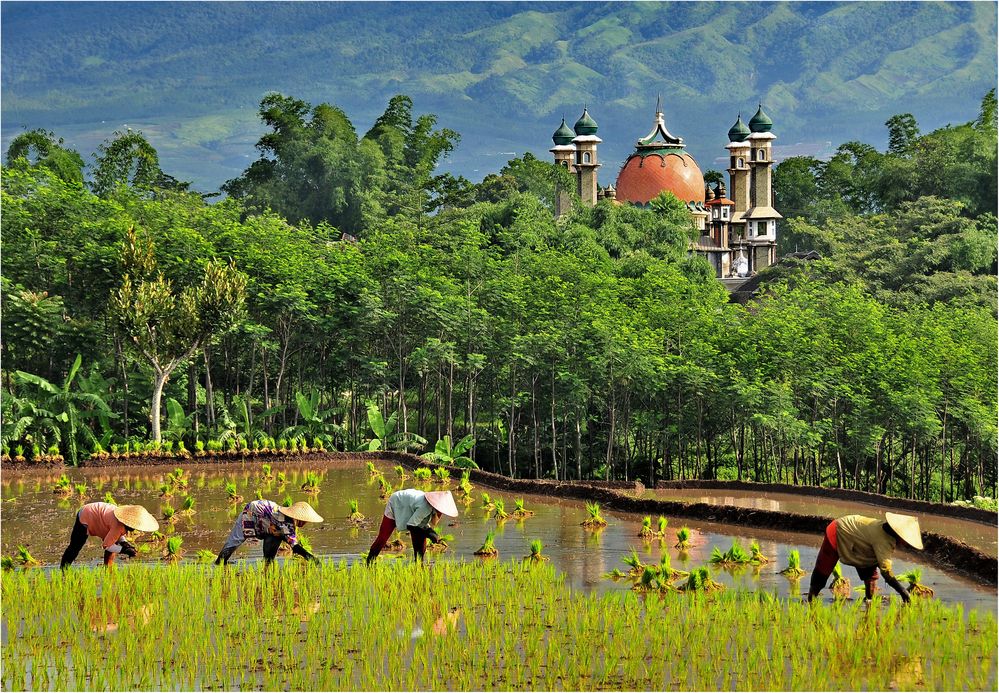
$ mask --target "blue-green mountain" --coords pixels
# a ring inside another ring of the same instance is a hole
[[[997,83],[996,3],[225,3],[58,3],[4,2],[2,9],[2,144],[26,128],[50,128],[86,156],[123,125],[142,130],[159,151],[164,170],[206,191],[239,174],[257,155],[252,146],[262,131],[256,109],[263,94],[274,90],[315,103],[327,101],[344,108],[362,134],[396,93],[412,95],[418,112],[432,112],[464,138],[446,167],[475,181],[526,150],[544,157],[563,114],[571,125],[587,103],[603,138],[601,184],[612,182],[623,159],[652,125],[657,94],[662,94],[667,125],[686,142],[703,169],[719,168],[727,131],[740,111],[749,117],[761,101],[775,122],[779,155],[828,152],[844,141],[858,139],[883,146],[885,119],[899,112],[912,112],[924,130],[974,119],[983,94]]]

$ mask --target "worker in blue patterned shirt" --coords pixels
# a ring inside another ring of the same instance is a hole
[[[269,564],[273,561],[282,542],[289,544],[292,548],[293,553],[311,561],[318,562],[317,558],[303,548],[298,542],[296,530],[307,522],[320,523],[324,520],[306,501],[299,501],[288,507],[280,507],[276,502],[265,500],[254,500],[247,504],[237,519],[224,546],[217,557],[216,564],[226,564],[238,547],[248,540],[261,540],[265,562]]]

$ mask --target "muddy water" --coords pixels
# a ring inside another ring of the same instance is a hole
[[[787,564],[788,551],[798,549],[803,569],[810,572],[821,540],[813,535],[751,529],[671,518],[666,541],[645,542],[637,536],[642,522],[640,516],[604,512],[610,526],[596,533],[579,526],[587,514],[583,503],[524,495],[525,506],[536,514],[525,520],[496,524],[480,506],[480,492],[504,499],[509,513],[514,507],[514,496],[478,486],[470,504],[459,503],[460,516],[456,520],[445,519],[438,531],[456,536],[442,557],[471,560],[490,529],[497,528],[495,544],[503,559],[527,556],[532,538],[544,542],[544,551],[575,587],[588,591],[628,589],[630,583],[609,581],[602,576],[614,568],[627,569],[621,560],[635,547],[644,562],[657,564],[663,551],[669,551],[674,568],[689,569],[706,563],[715,544],[725,551],[736,538],[745,546],[756,539],[771,564],[737,571],[711,570],[722,583],[794,596],[807,590],[807,576],[795,583],[776,573]],[[322,467],[282,465],[288,484],[283,488],[260,480],[260,467],[183,465],[189,473],[189,493],[195,500],[195,514],[175,521],[172,531],[182,536],[187,558],[193,558],[199,549],[220,550],[241,506],[229,504],[224,488],[226,481],[234,481],[245,500],[252,500],[259,489],[264,498],[281,502],[287,494],[295,500],[311,500],[325,522],[304,528],[316,554],[337,559],[357,560],[366,553],[386,505],[366,469],[353,463],[331,463]],[[61,499],[50,490],[58,475],[4,473],[2,488],[0,551],[9,556],[23,543],[45,565],[57,564],[65,548],[80,498]],[[158,488],[172,467],[69,470],[72,483],[88,483],[88,501],[102,500],[108,491],[119,504],[138,503],[160,517],[166,501],[179,510],[185,494],[163,499]],[[993,612],[997,609],[997,591],[921,563],[916,555],[896,554],[896,571],[901,572],[915,566],[923,568],[923,581],[944,601]],[[324,475],[319,496],[311,496],[300,490],[306,470],[320,471]],[[98,539],[92,537],[76,562],[96,566],[103,555]],[[683,555],[673,548],[676,529],[685,524],[692,529],[692,548]],[[359,529],[347,521],[349,499],[356,499],[369,524]],[[261,546],[247,543],[235,554],[236,559],[259,560]],[[389,482],[398,488],[399,480],[390,464],[379,464]],[[140,554],[138,560],[158,561],[158,550]],[[844,574],[859,586],[855,571],[847,567]],[[809,502],[810,513],[819,511]],[[411,550],[402,556],[411,561]],[[161,521],[164,532],[171,526]]]
[[[871,515],[884,513],[884,509],[874,505],[858,502],[780,493],[764,493],[747,491],[708,489],[659,489],[646,491],[642,497],[683,502],[701,502],[713,504],[825,516],[834,518],[853,513]],[[999,555],[997,544],[999,529],[997,525],[928,514],[919,514],[921,529],[959,539],[993,557]]]

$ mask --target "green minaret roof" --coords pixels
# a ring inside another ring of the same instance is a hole
[[[555,131],[552,137],[553,141],[556,145],[566,145],[571,143],[575,136],[573,130],[568,127],[563,116],[560,127]]]
[[[728,133],[729,140],[732,142],[743,142],[751,133],[751,129],[741,120],[741,114],[739,114],[736,122],[730,129]]]
[[[583,113],[574,126],[575,135],[596,135],[598,127],[596,122],[592,119],[588,113],[588,110],[584,107]]]
[[[773,123],[771,119],[763,112],[761,103],[758,110],[749,123],[749,127],[753,133],[764,132],[768,132],[771,130]]]

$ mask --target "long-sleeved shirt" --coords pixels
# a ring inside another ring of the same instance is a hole
[[[871,518],[860,515],[849,515],[839,518],[836,523],[837,550],[841,563],[857,567],[866,567],[877,566],[886,575],[891,575],[892,563],[891,558],[896,548],[896,540],[883,529],[884,520]]]
[[[293,547],[298,543],[294,519],[287,517],[280,512],[278,504],[272,501],[264,500],[255,500],[246,504],[240,518],[241,525],[245,539],[262,538],[267,535],[278,537]]]
[[[126,526],[115,517],[114,512],[117,506],[102,502],[92,502],[84,505],[78,513],[79,522],[87,527],[88,535],[102,538],[103,549],[107,550],[118,542],[126,533]]]
[[[387,504],[385,515],[395,520],[396,530],[403,531],[409,526],[429,528],[433,511],[432,507],[425,497],[425,492],[415,489],[404,489],[392,493]]]

